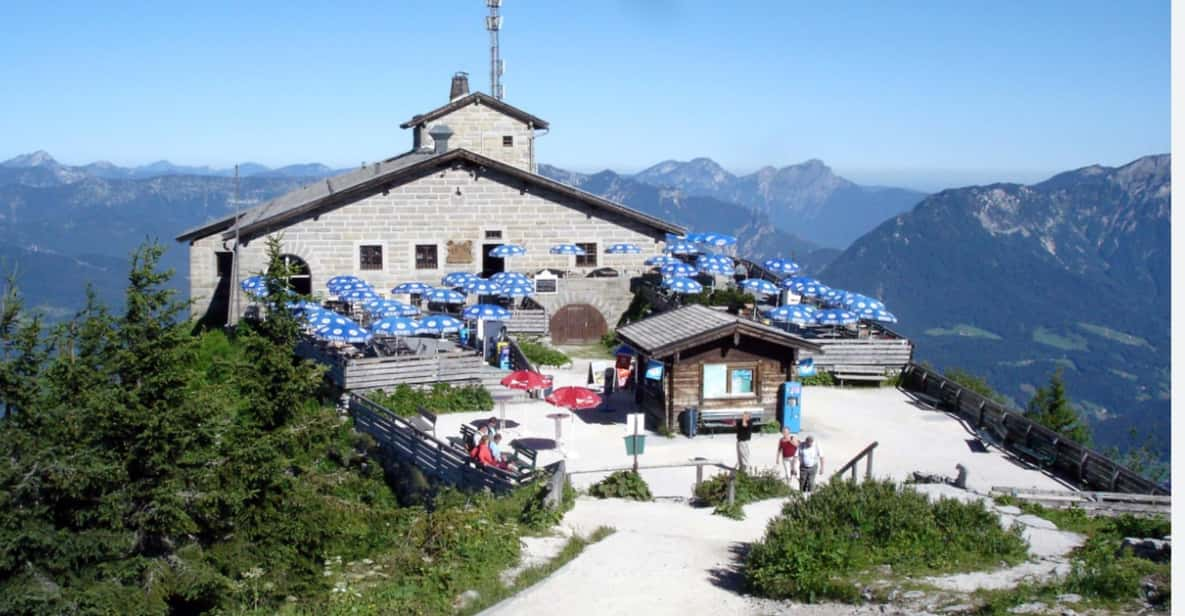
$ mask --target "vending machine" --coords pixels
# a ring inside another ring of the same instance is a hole
[[[795,381],[784,382],[782,389],[782,395],[780,401],[779,416],[783,427],[789,429],[791,433],[799,433],[801,429],[801,411],[802,383]]]

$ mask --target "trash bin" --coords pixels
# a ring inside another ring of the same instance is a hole
[[[624,437],[625,441],[627,455],[642,455],[644,452],[646,435],[629,435]]]
[[[687,437],[692,438],[696,436],[698,429],[698,411],[697,407],[686,407],[679,417],[682,431]]]

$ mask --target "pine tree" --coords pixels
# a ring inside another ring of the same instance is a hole
[[[1074,408],[1067,396],[1061,369],[1057,369],[1051,376],[1049,384],[1045,387],[1038,388],[1027,407],[1027,415],[1034,421],[1078,443],[1089,444],[1091,440],[1089,427]]]

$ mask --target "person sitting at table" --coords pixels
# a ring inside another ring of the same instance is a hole
[[[498,423],[496,417],[491,417],[485,424],[487,428],[488,434],[492,437],[498,433]]]
[[[481,466],[498,466],[497,462],[493,456],[490,447],[490,438],[486,435],[482,435],[477,446],[470,452],[470,457]]]
[[[492,456],[501,468],[509,470],[515,470],[515,465],[512,459],[512,455],[508,452],[503,450],[501,444],[503,437],[502,433],[497,433],[492,438],[490,444],[490,449]]]

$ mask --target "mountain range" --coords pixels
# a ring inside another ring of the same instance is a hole
[[[877,295],[902,319],[896,328],[916,343],[915,357],[941,368],[959,367],[984,376],[992,386],[1022,404],[1060,368],[1071,396],[1087,415],[1099,445],[1128,445],[1133,427],[1139,444],[1148,438],[1167,456],[1170,412],[1170,155],[1147,156],[1117,168],[1091,166],[1063,173],[1034,185],[1000,184],[946,190],[927,198],[911,211],[895,216],[859,239],[820,272],[820,278],[829,285]]]
[[[99,161],[80,166],[70,166],[59,163],[49,153],[40,150],[35,152],[21,155],[0,163],[0,185],[14,183],[32,186],[48,186],[73,183],[88,178],[119,179],[144,179],[157,177],[186,175],[193,176],[234,177],[235,168],[216,168],[208,166],[191,166],[177,165],[165,160],[134,167],[122,167],[106,161]],[[322,178],[342,173],[347,169],[334,169],[319,163],[295,164],[273,169],[257,163],[246,162],[240,164],[238,174],[242,177]]]

